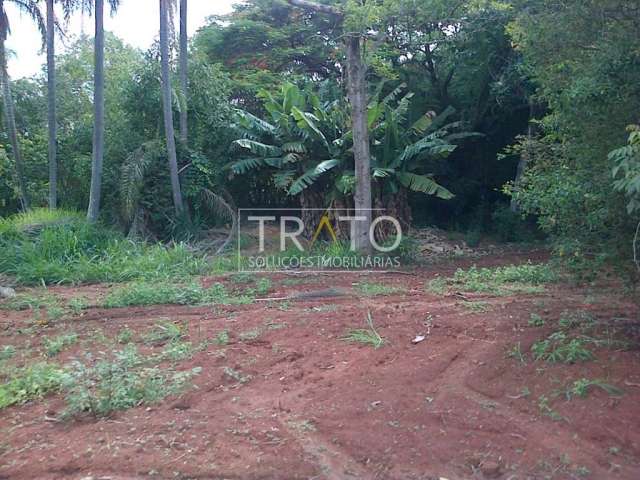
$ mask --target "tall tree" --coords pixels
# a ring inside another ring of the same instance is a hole
[[[47,43],[47,79],[48,101],[48,149],[49,171],[49,208],[53,210],[57,208],[57,132],[56,109],[56,84],[55,61],[55,25],[54,0],[46,0]]]
[[[180,113],[180,139],[185,148],[188,144],[188,57],[188,0],[180,0],[180,40],[179,44],[180,54],[180,63],[179,68],[182,102]]]
[[[88,221],[93,222],[97,221],[100,209],[103,161],[104,155],[104,134],[105,126],[104,103],[104,0],[95,0],[95,13],[94,11],[95,25],[94,56],[94,124],[91,181],[90,196],[87,217]]]
[[[182,215],[185,211],[180,186],[173,119],[172,96],[170,61],[170,54],[169,25],[170,9],[173,7],[172,0],[159,0],[160,8],[160,40],[161,62],[161,82],[164,117],[164,123],[167,153],[169,162],[173,199],[175,210],[178,215]]]
[[[94,125],[91,182],[90,196],[87,217],[89,222],[97,221],[100,210],[103,162],[104,156],[105,119],[104,94],[105,85],[104,66],[104,0],[95,0],[95,10],[94,14],[95,24],[94,55]],[[112,15],[119,5],[120,0],[109,0]],[[91,0],[81,2],[82,8],[89,8],[93,6]]]
[[[21,12],[25,13],[35,22],[44,38],[46,30],[44,18],[38,6],[38,0],[0,0],[0,74],[2,86],[3,106],[6,125],[14,159],[20,194],[21,203],[23,210],[28,210],[30,206],[30,202],[27,188],[23,161],[20,150],[18,139],[18,135],[15,118],[15,109],[11,91],[11,84],[7,66],[6,51],[5,42],[11,30],[8,17],[5,9],[5,5],[10,3],[16,6]]]
[[[356,221],[354,222],[352,232],[352,242],[356,249],[362,251],[368,251],[371,247],[369,239],[369,228],[372,218],[372,207],[369,132],[367,114],[368,100],[366,78],[367,68],[363,58],[361,43],[363,39],[359,33],[349,33],[345,38],[347,65],[347,82],[348,98],[351,105],[351,116],[353,136],[356,185],[354,199]],[[344,13],[338,8],[305,0],[288,0],[291,5],[332,15],[343,21]]]

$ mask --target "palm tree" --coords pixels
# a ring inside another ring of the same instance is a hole
[[[104,89],[105,85],[104,68],[104,0],[95,0],[95,29],[94,52],[95,61],[94,66],[94,124],[91,185],[87,218],[89,222],[97,221],[100,209],[102,175],[104,152],[105,117],[104,110]],[[108,0],[112,15],[117,9],[121,0]],[[92,0],[81,0],[81,8],[90,10],[93,5]]]
[[[179,56],[180,60],[179,70],[181,89],[182,103],[180,113],[180,140],[185,148],[188,144],[188,103],[187,99],[188,93],[188,27],[187,23],[188,19],[188,0],[180,0],[180,40],[179,44],[180,54]]]
[[[56,84],[55,61],[55,25],[54,0],[46,0],[47,56],[47,79],[48,101],[48,147],[49,169],[49,208],[53,210],[57,207],[57,135],[56,110]]]
[[[45,22],[42,14],[38,6],[38,0],[0,0],[0,80],[2,84],[3,108],[5,116],[6,125],[14,159],[18,184],[20,192],[20,199],[23,210],[28,210],[30,206],[29,196],[27,189],[23,162],[18,141],[18,136],[15,118],[15,109],[11,92],[10,76],[8,72],[7,65],[5,42],[10,32],[10,26],[7,14],[4,5],[10,3],[14,5],[22,12],[27,14],[37,25],[44,39],[46,32]]]
[[[161,62],[161,77],[165,132],[167,153],[169,161],[170,172],[174,206],[177,214],[180,216],[185,213],[182,197],[178,171],[172,103],[172,91],[170,73],[169,17],[170,11],[175,6],[172,0],[159,0],[160,8],[160,40]]]

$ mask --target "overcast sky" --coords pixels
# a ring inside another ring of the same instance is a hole
[[[105,9],[105,29],[112,32],[129,44],[144,49],[150,46],[158,35],[159,21],[159,0],[122,0],[120,8],[114,18],[107,14],[109,9]],[[15,79],[33,75],[41,71],[42,65],[45,61],[45,57],[41,52],[41,37],[32,21],[27,17],[19,13],[14,6],[9,3],[5,5],[11,24],[12,32],[7,42],[7,48],[16,54],[9,59],[9,73]],[[204,24],[207,17],[214,14],[221,14],[230,12],[233,3],[241,3],[240,0],[190,0],[189,5],[189,29],[191,35]],[[76,35],[82,32],[92,35],[94,31],[93,18],[83,17],[78,13],[71,19],[68,29],[69,33]],[[57,38],[57,47],[58,53],[63,47]]]

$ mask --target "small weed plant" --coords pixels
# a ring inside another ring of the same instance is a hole
[[[369,345],[377,349],[384,345],[385,341],[379,334],[374,327],[371,313],[368,311],[367,318],[367,327],[369,328],[352,330],[343,337],[344,340],[353,343],[360,343],[365,345]]]

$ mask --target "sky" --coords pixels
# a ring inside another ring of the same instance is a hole
[[[111,17],[107,8],[105,8],[105,29],[114,33],[128,44],[143,49],[149,48],[158,35],[159,21],[159,0],[121,0],[121,6],[115,16]],[[41,51],[41,37],[34,23],[26,15],[21,15],[12,3],[5,3],[11,26],[12,33],[7,41],[7,48],[15,54],[9,58],[9,73],[14,80],[39,73],[46,58]],[[188,12],[188,24],[190,36],[205,23],[207,17],[211,15],[229,13],[234,3],[240,3],[239,0],[190,0]],[[71,35],[77,35],[83,32],[92,36],[94,31],[93,18],[77,14],[71,18],[67,31]],[[61,40],[56,37],[57,53],[64,49]]]

